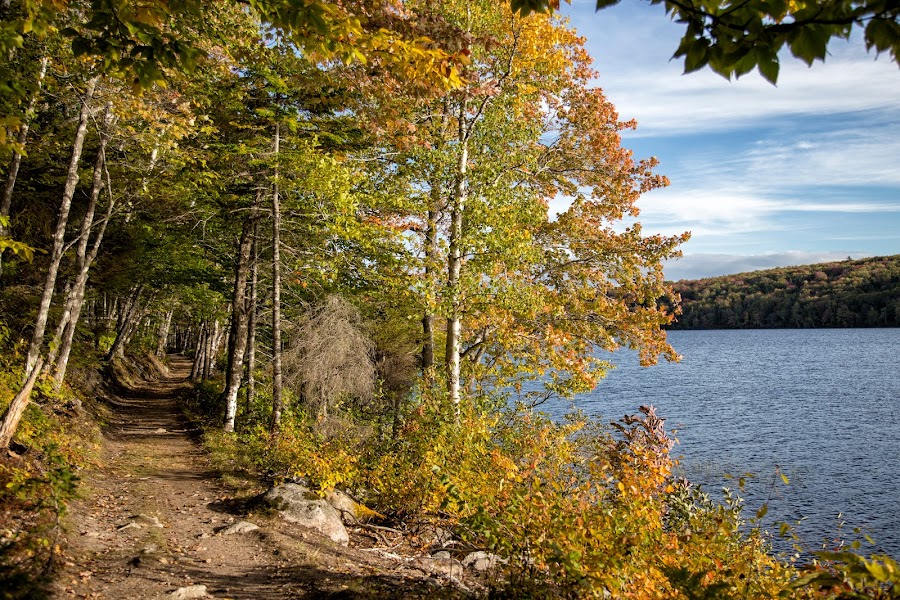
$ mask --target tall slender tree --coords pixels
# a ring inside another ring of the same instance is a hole
[[[92,100],[100,76],[95,75],[88,79],[82,96],[78,122],[73,139],[71,156],[69,161],[64,188],[57,215],[43,291],[26,359],[25,372],[26,381],[33,369],[44,346],[44,334],[55,287],[58,271],[63,254],[65,242],[65,234],[72,201],[79,178],[79,166],[88,124],[92,111]]]

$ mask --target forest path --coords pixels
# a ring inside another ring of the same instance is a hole
[[[460,590],[443,586],[420,571],[411,570],[382,553],[354,547],[342,548],[308,531],[270,516],[241,514],[241,505],[213,472],[201,447],[194,441],[176,402],[179,389],[186,385],[191,362],[173,356],[169,375],[120,391],[107,401],[111,412],[103,436],[101,466],[83,475],[81,498],[70,505],[66,520],[66,561],[57,577],[53,592],[56,598],[107,598],[111,599],[199,597],[261,599],[300,598],[407,598],[460,597]],[[219,530],[243,518],[254,521],[261,529],[246,534],[220,535]],[[199,595],[199,585],[206,586],[206,596]]]

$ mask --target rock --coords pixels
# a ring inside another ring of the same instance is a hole
[[[448,559],[452,558],[450,552],[446,551],[440,551],[435,553],[431,556],[434,558],[441,559]]]
[[[166,434],[167,432],[168,431],[164,428],[158,428],[152,433],[157,434]]]
[[[464,566],[472,568],[477,571],[482,572],[490,570],[494,568],[500,563],[505,564],[507,561],[494,554],[483,551],[477,551],[469,554],[461,561]]]
[[[447,558],[437,557],[423,557],[416,559],[414,565],[420,569],[433,574],[442,575],[452,577],[461,577],[463,570],[463,565],[457,560],[449,558],[449,553]]]
[[[244,534],[259,529],[259,527],[252,523],[243,520],[222,529],[218,532],[221,535],[225,535]]]
[[[453,539],[453,532],[444,528],[431,526],[427,526],[420,534],[422,540],[427,546],[442,548],[448,546]]]
[[[203,598],[207,596],[207,589],[205,585],[192,585],[176,589],[168,595],[174,600],[187,600],[199,598]]]
[[[151,526],[158,528],[164,528],[164,526],[156,516],[151,516],[139,514],[131,517],[135,522],[144,523]]]
[[[378,513],[353,499],[350,495],[340,490],[334,489],[326,492],[324,499],[333,507],[338,510],[344,523],[349,524],[363,523],[378,515]]]
[[[345,546],[349,544],[349,536],[341,518],[341,513],[325,500],[318,497],[306,487],[292,483],[285,483],[269,490],[263,497],[263,501],[278,510],[281,517],[286,520],[312,529],[328,537],[336,543]]]
[[[142,527],[141,525],[135,522],[132,522],[125,525],[121,526],[117,528],[117,531],[121,532],[130,529],[141,529]]]

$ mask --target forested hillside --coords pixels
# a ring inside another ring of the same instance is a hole
[[[670,328],[681,329],[879,327],[900,327],[900,255],[783,268],[675,283],[673,287],[681,295],[683,312]]]

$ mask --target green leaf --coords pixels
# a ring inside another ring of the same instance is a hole
[[[776,55],[769,55],[767,56],[760,56],[758,62],[758,70],[763,77],[772,84],[776,85],[780,66]]]
[[[71,46],[73,54],[77,57],[82,56],[88,54],[91,50],[91,44],[89,40],[79,37],[77,37],[72,40]]]
[[[882,563],[876,561],[866,563],[866,567],[869,573],[877,580],[881,582],[887,582],[891,575]]]
[[[765,503],[757,510],[756,515],[756,519],[761,519],[766,515],[768,511],[768,507],[767,503]]]
[[[817,59],[824,61],[827,51],[827,44],[831,36],[830,30],[823,26],[814,26],[810,25],[802,28],[799,28],[788,42],[793,55],[810,65]]]
[[[872,19],[865,28],[865,38],[867,49],[875,48],[878,53],[890,49],[895,42],[900,38],[900,24],[892,20]]]
[[[688,73],[696,71],[704,67],[708,62],[708,57],[709,41],[705,39],[699,39],[693,41],[688,48],[685,59],[685,68],[684,72]]]

